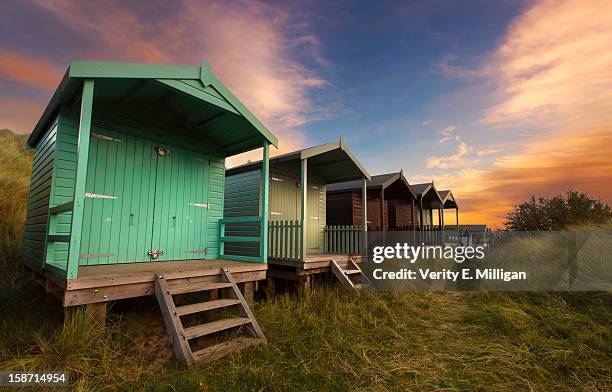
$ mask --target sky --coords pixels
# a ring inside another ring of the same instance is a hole
[[[0,126],[23,134],[31,131],[71,60],[77,59],[198,65],[205,59],[211,63],[214,72],[279,139],[277,154],[336,140],[341,136],[372,175],[402,170],[411,183],[434,181],[438,189],[451,189],[459,204],[461,223],[484,223],[498,227],[511,207],[533,195],[549,196],[572,188],[612,203],[612,2],[595,0],[539,1],[500,0],[496,1],[337,1],[264,2],[256,1],[119,1],[5,0],[0,3]],[[232,158],[231,165],[258,156],[249,154]]]

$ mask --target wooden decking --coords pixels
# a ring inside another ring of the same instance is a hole
[[[48,292],[58,297],[62,302],[64,306],[70,306],[102,302],[151,295],[155,295],[155,273],[162,273],[171,285],[184,286],[215,283],[217,279],[221,268],[226,268],[234,277],[236,283],[249,283],[266,279],[267,264],[224,260],[180,260],[176,261],[80,266],[78,272],[78,278],[73,280],[63,280],[47,271],[32,271],[35,280]]]
[[[348,266],[350,259],[357,263],[361,262],[361,256],[357,255],[322,253],[313,253],[306,256],[304,261],[283,260],[268,258],[268,278],[267,283],[269,292],[274,292],[275,280],[280,279],[296,282],[304,288],[310,287],[312,275],[326,274],[332,271],[332,261],[343,267]]]

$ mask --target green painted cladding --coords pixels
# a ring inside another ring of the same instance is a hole
[[[150,261],[148,250],[161,250],[165,253],[156,260],[211,259],[219,256],[219,222],[223,213],[224,173],[224,158],[212,148],[193,148],[198,144],[186,137],[177,136],[171,129],[159,128],[121,116],[101,113],[93,118],[86,190],[92,197],[86,197],[79,265],[87,265],[144,262]],[[60,117],[60,137],[64,164],[59,165],[55,178],[59,191],[54,198],[52,206],[59,205],[71,200],[74,187],[78,122],[75,114],[63,111]],[[57,263],[65,263],[67,256],[67,245],[57,243],[55,255]],[[70,213],[60,216],[59,234],[68,234],[70,229]],[[171,151],[168,156],[158,158],[155,149],[158,145]]]
[[[45,133],[42,137],[33,157],[32,174],[29,191],[29,200],[26,220],[24,232],[23,251],[23,262],[34,268],[42,268],[45,252],[49,208],[49,204],[51,199],[54,161],[56,152],[57,123],[55,121]]]
[[[261,170],[249,171],[226,177],[225,188],[224,214],[226,218],[253,216],[259,216],[261,208]],[[251,242],[227,242],[224,249],[226,254],[231,255],[251,256],[256,257],[260,255],[260,244]],[[259,222],[245,222],[241,223],[226,224],[225,236],[259,236],[261,230]]]
[[[226,181],[225,210],[225,217],[253,216],[258,214],[261,197],[261,174],[259,169],[227,176]],[[287,170],[270,169],[270,174],[269,218],[270,222],[294,220],[301,220],[300,204],[299,174],[290,175]],[[309,181],[307,197],[308,206],[307,211],[307,251],[311,253],[322,252],[324,248],[324,230],[326,222],[326,194],[324,182],[316,178],[316,173],[309,173]],[[225,248],[227,254],[246,255],[250,256],[258,254],[258,244],[248,244],[226,243]],[[241,224],[241,226],[226,227],[226,235],[234,235],[255,236],[259,235],[259,228],[255,225]]]

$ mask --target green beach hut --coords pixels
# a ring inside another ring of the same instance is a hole
[[[75,61],[69,67],[29,138],[28,145],[35,149],[22,260],[34,273],[37,280],[62,300],[65,306],[93,303],[152,294],[154,289],[154,272],[166,272],[168,277],[186,278],[219,274],[219,268],[229,268],[239,282],[251,283],[265,278],[266,254],[235,260],[223,253],[224,170],[226,157],[263,147],[263,164],[260,169],[263,178],[268,178],[268,145],[277,145],[277,138],[215,77],[206,61],[200,66],[184,66]],[[264,197],[261,201],[261,214],[243,218],[267,230],[267,203]]]

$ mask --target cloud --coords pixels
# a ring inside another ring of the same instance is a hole
[[[279,153],[303,147],[306,142],[303,132],[297,130],[305,124],[335,115],[329,106],[319,107],[309,96],[311,92],[329,85],[327,81],[305,66],[294,56],[295,48],[306,48],[318,65],[326,61],[320,54],[320,43],[306,25],[292,23],[292,10],[255,1],[212,3],[204,4],[198,1],[173,2],[171,7],[163,9],[160,15],[146,14],[139,8],[131,8],[121,1],[98,2],[47,1],[37,0],[35,4],[52,15],[89,44],[79,57],[86,59],[194,65],[206,58],[212,64],[213,70],[247,107],[279,137],[281,150],[272,153]],[[53,72],[44,74],[44,85],[51,90],[59,80],[59,76],[53,81]],[[10,70],[20,66],[16,56],[10,56],[6,68]]]
[[[548,133],[526,145],[523,152],[497,160],[491,169],[483,170],[465,170],[434,177],[444,186],[453,188],[453,192],[459,200],[466,222],[487,222],[499,225],[511,207],[520,201],[527,199],[531,194],[542,195],[556,194],[571,189],[579,190],[608,201],[612,200],[612,159],[612,126],[583,129],[574,136],[559,140]]]
[[[498,86],[498,103],[491,107],[482,118],[485,123],[520,122],[537,122],[540,126],[559,127],[594,125],[611,122],[612,114],[610,107],[612,95],[612,53],[609,49],[612,44],[612,3],[604,0],[584,1],[579,0],[561,1],[547,1],[537,2],[513,22],[501,44],[484,68],[496,71],[493,75]]]
[[[499,45],[478,68],[467,70],[452,67],[453,55],[445,58],[442,69],[445,75],[480,82],[457,96],[460,102],[475,104],[474,91],[480,91],[477,100],[494,103],[483,109],[478,126],[484,132],[505,132],[509,142],[483,147],[465,147],[446,157],[430,157],[427,162],[429,168],[450,170],[442,173],[429,174],[441,187],[451,187],[460,204],[464,222],[500,224],[510,207],[534,194],[541,195],[559,193],[571,188],[587,192],[608,202],[612,201],[612,127],[612,53],[609,49],[612,44],[612,3],[605,1],[544,1],[533,2],[512,22]],[[473,157],[479,165],[462,168]],[[520,136],[513,140],[509,135]]]
[[[426,159],[426,165],[428,168],[445,169],[450,169],[454,168],[463,167],[471,163],[468,159],[467,159],[472,151],[472,148],[464,142],[460,142],[457,147],[455,153],[445,156],[431,156]]]
[[[49,90],[57,87],[62,76],[63,70],[58,65],[43,58],[29,55],[5,48],[0,47],[0,78],[13,81],[36,88]]]
[[[434,121],[431,119],[427,119],[425,120],[424,120],[420,123],[423,125],[429,125]]]

